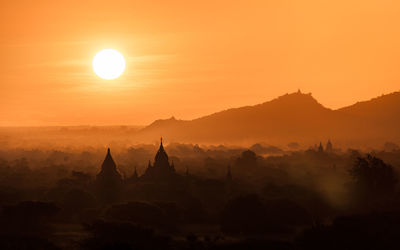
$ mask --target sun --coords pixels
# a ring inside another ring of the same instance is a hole
[[[117,78],[125,71],[126,63],[124,57],[121,53],[116,50],[112,49],[103,49],[96,54],[93,59],[92,64],[93,69],[96,74],[101,78],[107,80],[112,80]]]

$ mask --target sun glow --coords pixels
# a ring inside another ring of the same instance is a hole
[[[116,50],[112,49],[103,49],[96,54],[93,59],[92,64],[93,69],[96,74],[101,78],[107,80],[112,80],[117,78],[124,72],[126,65],[125,59],[121,53]]]

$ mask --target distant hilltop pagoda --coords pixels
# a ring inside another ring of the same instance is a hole
[[[160,146],[157,152],[155,158],[153,166],[149,160],[149,162],[148,166],[145,172],[140,178],[140,180],[149,181],[168,181],[176,179],[179,175],[177,174],[175,170],[174,164],[173,162],[170,164],[168,156],[163,146],[162,137],[161,140]]]

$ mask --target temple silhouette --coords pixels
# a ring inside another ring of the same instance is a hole
[[[124,182],[138,182],[142,181],[147,182],[164,182],[173,181],[182,176],[176,173],[173,161],[170,163],[168,155],[165,150],[163,145],[162,138],[161,139],[160,146],[155,156],[153,165],[150,160],[147,167],[143,175],[139,176],[135,167],[134,174],[125,180],[123,180],[111,155],[109,147],[106,156],[100,171],[96,178],[96,182],[101,186],[106,187],[113,187],[118,185]]]
[[[150,160],[148,166],[145,172],[139,179],[139,180],[150,181],[167,181],[175,179],[179,176],[176,172],[175,169],[173,161],[170,164],[168,156],[163,146],[162,139],[161,137],[161,139],[160,146],[155,156],[154,162],[152,166]]]
[[[107,149],[107,154],[103,162],[101,167],[101,171],[99,173],[96,177],[96,181],[105,184],[113,184],[121,182],[122,180],[121,174],[118,172],[117,167],[112,157],[110,152],[110,148]]]
[[[112,157],[110,151],[108,147],[106,156],[103,162],[101,167],[101,171],[97,174],[95,183],[95,187],[97,191],[99,199],[104,203],[108,203],[116,201],[119,199],[120,190],[123,184],[123,180],[120,173],[118,172],[117,167]]]

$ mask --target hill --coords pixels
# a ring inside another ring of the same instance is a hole
[[[396,132],[400,124],[400,96],[398,92],[355,104],[338,110],[331,110],[322,105],[309,94],[297,92],[284,95],[272,100],[258,105],[229,109],[192,120],[178,120],[173,117],[165,120],[158,120],[138,132],[137,138],[145,140],[157,136],[165,136],[175,141],[184,142],[207,143],[253,143],[263,141],[270,143],[287,143],[293,141],[308,143],[314,143],[320,140],[324,141],[329,138],[346,143],[355,143],[395,141],[399,141],[399,136]]]

